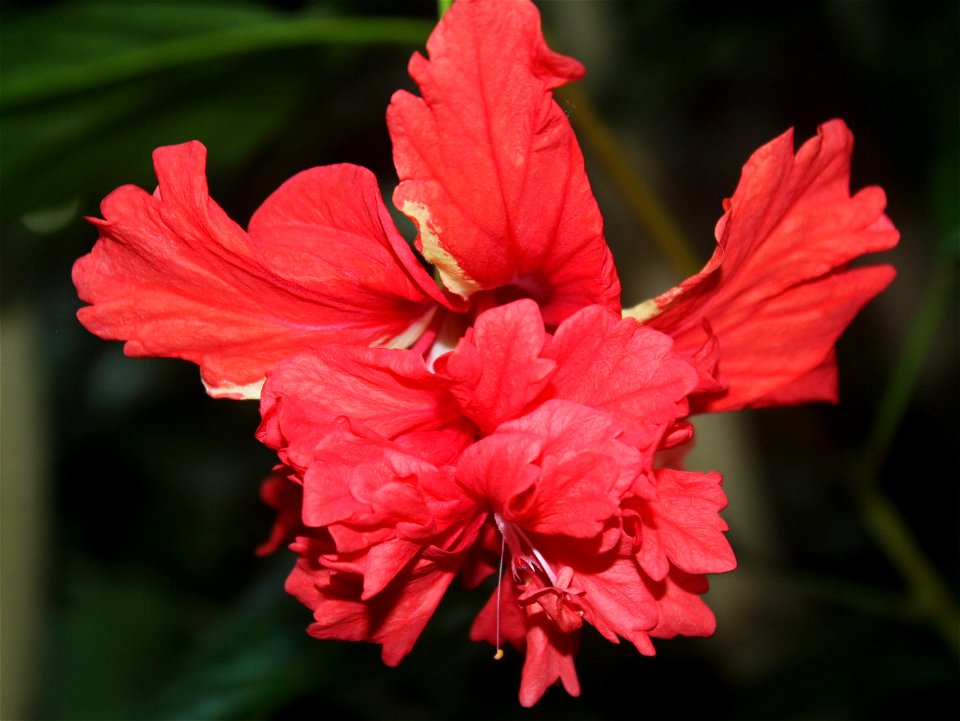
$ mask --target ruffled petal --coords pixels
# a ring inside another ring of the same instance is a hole
[[[526,654],[521,679],[519,698],[521,705],[529,708],[536,704],[550,686],[559,680],[569,695],[576,697],[580,695],[580,687],[573,659],[579,646],[580,631],[565,633],[558,628],[542,609],[527,614],[526,625]]]
[[[99,239],[91,253],[75,262],[73,279],[81,299],[91,304],[78,312],[79,319],[89,330],[107,339],[124,340],[127,355],[178,357],[197,363],[211,396],[258,398],[264,375],[284,356],[327,342],[408,345],[425,329],[443,296],[414,268],[415,261],[391,224],[372,174],[354,166],[319,168],[299,175],[276,192],[257,215],[253,233],[249,236],[209,198],[205,176],[206,149],[198,142],[156,149],[153,156],[160,187],[153,196],[134,186],[122,186],[103,201]]]
[[[526,532],[584,538],[598,537],[606,525],[619,514],[620,499],[642,469],[640,453],[616,439],[620,432],[607,414],[567,401],[551,400],[528,415],[503,425],[492,435],[477,442],[465,451],[459,462],[457,480],[469,492],[489,504],[505,523],[518,525]]]
[[[640,327],[599,307],[590,307],[579,312],[561,325],[544,355],[558,364],[544,393],[550,397],[574,401],[612,414],[619,419],[629,442],[652,453],[659,444],[666,430],[687,413],[687,394],[697,386],[698,374],[694,367],[673,352],[673,341],[664,334]]]
[[[585,592],[580,601],[584,609],[584,618],[611,642],[618,643],[618,636],[635,644],[643,653],[646,645],[646,633],[656,625],[658,614],[655,600],[647,589],[643,575],[635,560],[620,552],[593,558],[585,555],[578,558],[568,555],[561,557],[564,562],[571,562],[576,573],[573,583]]]
[[[701,474],[667,469],[657,470],[657,496],[655,500],[636,500],[629,502],[637,507],[642,521],[642,539],[637,557],[644,571],[655,580],[663,580],[672,565],[690,574],[718,573],[732,570],[736,565],[734,554],[724,534],[728,527],[718,512],[726,506],[726,498],[720,486],[721,479],[718,473]]]
[[[648,579],[647,585],[650,592],[656,599],[659,617],[656,627],[650,631],[650,636],[658,638],[671,638],[679,635],[695,637],[711,636],[716,631],[716,620],[714,614],[702,599],[702,595],[708,591],[708,582],[705,576],[686,574],[676,569],[672,569],[668,576],[658,583]]]
[[[309,558],[301,558],[287,582],[286,590],[314,611],[314,622],[308,629],[308,633],[317,638],[372,642],[382,645],[382,660],[389,666],[396,666],[412,648],[455,575],[455,568],[446,568],[432,561],[421,559],[373,598],[362,600],[362,577],[354,574],[330,571]]]
[[[521,300],[485,311],[478,316],[476,323],[459,342],[455,351],[438,359],[434,370],[451,380],[451,392],[457,399],[463,411],[483,431],[489,433],[502,423],[522,414],[527,404],[537,396],[547,383],[556,366],[554,361],[540,357],[548,339],[539,309],[532,300]]]
[[[415,53],[408,68],[421,90],[422,98],[401,90],[394,95],[387,116],[400,183],[394,194],[395,205],[418,225],[417,247],[438,270],[445,287],[465,298],[484,290],[531,297],[540,302],[547,324],[553,326],[583,306],[598,303],[619,313],[619,280],[603,235],[602,220],[584,171],[582,155],[566,115],[552,98],[552,89],[583,76],[579,62],[552,52],[541,35],[539,13],[531,2],[513,0],[498,2],[458,2],[446,13],[428,41],[429,60]]]
[[[677,352],[692,359],[710,340],[711,329],[720,347],[716,375],[726,391],[702,395],[695,410],[712,411],[836,399],[836,371],[832,353],[838,337],[863,305],[890,284],[895,274],[889,265],[853,270],[847,265],[858,256],[892,248],[900,236],[884,213],[885,195],[879,187],[869,187],[850,197],[849,184],[853,137],[841,120],[824,124],[817,135],[794,153],[792,130],[758,150],[744,167],[740,182],[717,226],[718,249],[703,271],[674,289],[626,313],[675,337]]]
[[[538,604],[521,605],[516,587],[508,574],[500,580],[500,593],[494,592],[476,618],[470,632],[471,640],[486,641],[499,649],[506,642],[525,655],[519,697],[522,705],[530,707],[536,704],[550,686],[559,680],[570,695],[579,696],[580,688],[573,660],[579,643],[580,631],[570,633],[561,631]]]
[[[265,385],[261,402],[261,423],[257,436],[264,444],[281,451],[281,457],[291,465],[303,467],[311,462],[314,445],[332,429],[340,417],[347,417],[439,466],[456,457],[473,438],[472,428],[447,390],[447,382],[429,371],[420,355],[412,351],[330,345],[318,350],[302,353],[279,364]]]
[[[303,477],[303,520],[307,525],[316,527],[337,523],[346,523],[365,528],[385,527],[394,530],[401,524],[424,526],[429,523],[431,516],[425,500],[418,487],[420,477],[440,472],[432,464],[405,452],[394,444],[384,439],[356,433],[344,419],[332,431],[317,442],[313,450],[313,461]]]

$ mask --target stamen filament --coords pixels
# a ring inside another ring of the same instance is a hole
[[[501,531],[501,552],[499,562],[497,589],[496,614],[496,651],[494,657],[495,660],[500,660],[504,654],[501,646],[500,627],[501,595],[503,568],[506,545],[506,539]]]

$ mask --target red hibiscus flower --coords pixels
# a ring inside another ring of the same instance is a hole
[[[294,548],[300,559],[287,587],[314,612],[313,636],[380,643],[385,663],[397,664],[413,645],[452,579],[460,572],[469,586],[478,584],[507,559],[508,569],[474,626],[473,637],[498,645],[503,638],[526,653],[520,697],[529,706],[558,678],[573,695],[579,691],[572,659],[583,622],[591,624],[612,641],[627,638],[643,653],[654,653],[650,637],[710,634],[714,618],[698,596],[707,589],[703,574],[730,570],[735,564],[718,511],[726,504],[717,476],[654,468],[655,451],[671,443],[699,377],[695,368],[672,352],[670,337],[594,305],[562,321],[555,334],[547,333],[538,304],[525,299],[481,313],[454,351],[439,359],[432,374],[418,352],[332,345],[282,361],[268,378],[262,398],[260,439],[277,450],[289,471],[287,503],[279,502],[282,523],[301,508]]]
[[[260,440],[278,452],[279,463],[263,487],[264,500],[279,512],[276,526],[262,553],[291,541],[298,559],[286,588],[314,612],[313,636],[380,643],[385,663],[397,664],[410,650],[456,576],[472,587],[499,576],[470,634],[499,648],[504,640],[525,653],[520,700],[530,706],[557,680],[573,695],[580,691],[573,661],[584,622],[615,643],[625,638],[644,654],[653,654],[651,638],[712,634],[715,619],[701,598],[709,575],[735,566],[719,511],[726,505],[718,473],[699,474],[661,465],[657,451],[680,446],[692,437],[689,413],[836,399],[835,341],[862,306],[893,279],[889,266],[851,268],[856,257],[891,247],[898,241],[878,187],[849,195],[851,135],[841,121],[831,121],[795,154],[790,132],[753,154],[717,228],[717,251],[701,273],[621,316],[620,288],[576,139],[551,90],[582,75],[580,63],[550,51],[541,34],[538,12],[528,0],[458,0],[408,67],[421,93],[396,92],[386,113],[399,181],[392,200],[418,227],[413,249],[395,228],[371,173],[351,164],[314,168],[287,181],[264,202],[245,230],[229,219],[206,192],[204,147],[197,142],[158,149],[153,156],[160,187],[152,194],[126,185],[104,200],[97,244],[74,268],[82,324],[102,337],[123,340],[129,355],[178,357],[197,363],[211,396],[261,399]]]

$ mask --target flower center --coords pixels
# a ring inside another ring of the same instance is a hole
[[[494,519],[506,547],[511,551],[511,569],[515,581],[522,585],[527,585],[532,581],[532,576],[542,575],[548,581],[550,586],[555,586],[557,582],[557,577],[550,565],[524,532],[517,526],[504,520],[499,513],[494,513]],[[501,557],[501,568],[502,562],[503,551]]]

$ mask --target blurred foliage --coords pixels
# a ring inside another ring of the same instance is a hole
[[[395,179],[383,114],[393,90],[411,85],[404,68],[436,20],[437,1],[409,2],[7,2],[2,5],[0,206],[5,353],[30,353],[27,376],[3,368],[3,443],[24,402],[39,401],[47,414],[29,442],[50,467],[45,505],[26,519],[38,532],[43,562],[9,566],[19,540],[4,517],[4,585],[18,574],[40,575],[45,593],[33,603],[45,613],[28,640],[42,661],[16,677],[29,695],[18,716],[49,719],[290,719],[323,714],[338,718],[620,718],[624,704],[635,714],[685,713],[719,718],[895,718],[958,706],[957,662],[866,527],[850,491],[880,405],[896,373],[903,387],[869,482],[889,496],[954,598],[958,591],[958,316],[958,4],[820,2],[789,5],[578,1],[541,3],[553,47],[583,60],[589,71],[581,89],[608,123],[624,156],[648,182],[702,259],[709,255],[714,224],[749,152],[792,125],[802,140],[830,116],[846,118],[857,138],[853,185],[881,184],[904,240],[890,257],[899,280],[852,327],[840,346],[842,404],[750,413],[740,436],[720,428],[719,451],[704,462],[725,472],[738,571],[716,579],[708,600],[719,617],[716,637],[659,642],[655,659],[586,634],[578,662],[584,692],[579,700],[553,690],[529,713],[515,701],[521,661],[514,653],[493,664],[490,649],[466,638],[481,595],[454,591],[404,664],[387,670],[373,646],[312,641],[304,632],[310,614],[281,590],[290,554],[258,560],[251,551],[267,535],[272,519],[257,497],[272,455],[253,441],[257,408],[204,397],[194,368],[173,361],[124,359],[120,347],[89,336],[76,322],[70,264],[92,246],[96,232],[82,220],[112,188],[129,182],[152,188],[152,148],[196,138],[208,145],[211,193],[240,224],[284,178],[313,165],[347,161],[371,167],[389,190]],[[636,228],[603,166],[587,153],[588,165],[630,305],[659,292],[674,281],[650,238]],[[22,619],[4,591],[4,718],[10,718],[9,667],[31,656],[9,645],[5,625]],[[30,307],[36,346],[13,347],[11,309]],[[19,481],[4,465],[4,488]]]

